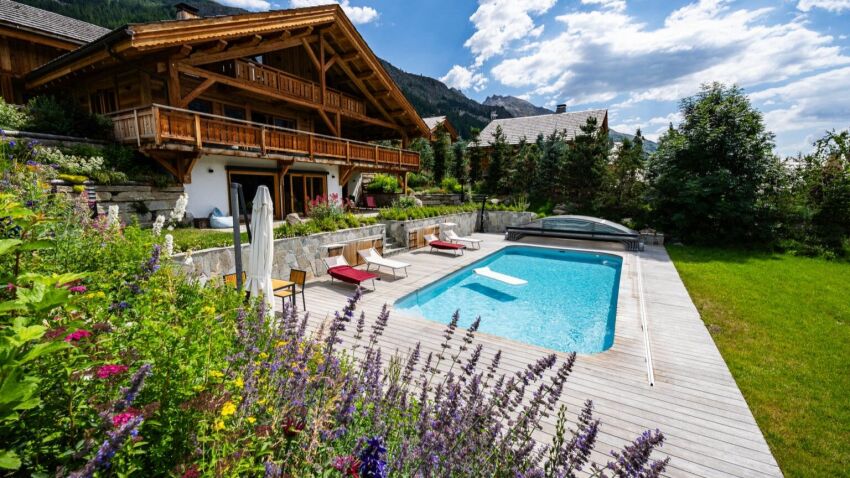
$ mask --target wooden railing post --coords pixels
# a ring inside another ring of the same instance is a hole
[[[314,159],[314,139],[313,135],[309,135],[309,148],[308,148],[310,160],[313,161]]]
[[[138,116],[138,110],[134,108],[133,112],[136,132],[137,146],[140,147],[141,145],[141,139],[140,124]]]
[[[351,161],[350,150],[350,142],[348,141],[345,142],[346,148],[346,159],[347,163],[350,163]]]
[[[266,132],[266,128],[262,126],[261,131],[261,149],[262,155],[266,155],[267,151]]]
[[[154,106],[152,110],[152,113],[155,131],[155,144],[160,146],[162,135],[162,128],[160,115],[160,111],[158,107]]]
[[[377,145],[375,145],[375,162],[376,164],[379,163],[379,146]]]
[[[194,128],[196,147],[199,150],[203,149],[202,148],[201,121],[199,114],[194,114]]]
[[[398,162],[399,168],[401,168],[402,162],[402,151],[400,148],[398,151]]]

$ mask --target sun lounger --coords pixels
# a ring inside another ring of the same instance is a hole
[[[328,257],[323,259],[328,269],[328,273],[332,279],[337,279],[343,282],[359,285],[368,280],[372,280],[373,289],[375,288],[374,279],[379,278],[377,274],[353,268],[347,262],[343,256]]]
[[[511,285],[523,285],[528,284],[526,280],[521,279],[494,271],[487,267],[473,269],[475,274],[495,280]]]
[[[462,256],[463,251],[466,247],[465,245],[452,243],[439,240],[435,235],[429,234],[424,237],[425,241],[431,248],[432,253],[434,249],[450,251],[454,251],[457,254],[458,251]]]
[[[405,273],[405,278],[407,275],[407,268],[411,265],[403,262],[385,258],[374,248],[359,250],[358,253],[363,260],[367,263],[367,272],[372,265],[378,266],[378,271],[382,267],[386,267],[391,269],[395,278],[397,269],[403,269]]]
[[[456,232],[452,230],[449,230],[444,233],[446,238],[448,242],[457,243],[465,243],[471,246],[475,246],[476,249],[480,249],[482,240],[467,236],[458,236]]]

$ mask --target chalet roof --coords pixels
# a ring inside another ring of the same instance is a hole
[[[312,7],[178,20],[169,20],[125,25],[98,39],[51,61],[27,75],[27,87],[31,89],[41,87],[52,82],[65,80],[83,70],[119,61],[133,61],[145,55],[184,49],[199,51],[222,43],[232,45],[239,42],[261,46],[265,42],[272,44],[296,40],[286,40],[291,32],[321,32],[326,40],[342,38],[342,42],[335,45],[336,52],[347,56],[353,53],[354,59],[342,60],[336,64],[343,63],[357,85],[370,85],[372,100],[382,102],[381,108],[413,137],[429,135],[430,131],[338,4],[330,4]]]
[[[545,136],[555,132],[565,131],[567,140],[573,139],[580,130],[581,126],[585,125],[588,118],[595,117],[599,126],[607,125],[607,109],[591,110],[549,114],[515,118],[497,119],[492,121],[480,132],[480,143],[485,145],[492,141],[497,127],[501,126],[504,135],[508,144],[519,144],[523,138],[529,141],[534,141],[540,133]]]
[[[433,130],[440,124],[446,121],[446,116],[437,116],[433,117],[422,118],[424,122],[429,129],[429,130]]]
[[[0,24],[64,40],[80,45],[93,41],[110,32],[108,29],[89,23],[9,0],[0,0]]]

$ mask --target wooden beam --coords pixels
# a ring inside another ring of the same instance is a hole
[[[357,85],[359,89],[379,112],[383,116],[399,130],[403,129],[396,123],[394,118],[388,114],[385,108],[380,103],[371,93],[368,88],[361,79],[359,79],[346,62],[340,62],[339,65],[346,75]],[[327,45],[328,51],[332,54],[337,54],[329,44],[328,47]]]
[[[193,49],[192,45],[185,44],[180,47],[180,48],[174,58],[184,58],[189,56]]]
[[[302,40],[314,41],[318,38],[317,36],[295,37],[286,37],[284,33],[279,40],[267,40],[256,46],[234,46],[224,51],[213,53],[207,53],[197,52],[189,57],[185,63],[192,65],[199,65],[218,62],[242,57],[259,55],[273,51],[287,49],[302,44]]]
[[[314,53],[310,44],[305,38],[302,38],[301,41],[302,44],[308,53],[309,58],[310,58],[317,70],[322,71],[320,62],[315,53]]]
[[[177,106],[180,104],[181,92],[179,73],[176,61],[172,60],[169,60],[168,65],[168,71],[169,75],[167,87],[168,98],[170,106]]]
[[[215,44],[211,47],[206,49],[201,52],[202,54],[211,53],[215,53],[223,51],[227,48],[228,44],[227,40],[218,39]]]
[[[181,182],[185,184],[191,184],[191,174],[194,167],[199,159],[203,155],[200,153],[192,155],[188,158],[186,163],[183,167],[183,177]]]
[[[177,179],[180,180],[179,174],[175,166],[172,162],[167,159],[162,157],[158,154],[150,154],[149,157],[171,174]]]
[[[346,166],[340,166],[339,169],[340,173],[339,176],[339,180],[340,186],[345,186],[349,181],[353,175],[353,174],[357,168],[354,166],[344,167]]]
[[[355,51],[348,52],[340,54],[339,56],[342,61],[347,62],[351,61],[359,57],[360,53],[359,52],[355,50]]]
[[[365,80],[370,78],[374,76],[375,74],[376,73],[372,70],[367,70],[356,74],[356,77],[361,80]]]
[[[208,78],[201,83],[201,84],[180,100],[179,105],[180,108],[185,108],[195,99],[214,84],[216,82],[215,78]]]
[[[323,106],[327,104],[326,98],[327,98],[326,70],[325,67],[325,43],[324,39],[320,34],[319,45],[319,70],[321,94],[321,102]]]
[[[337,62],[338,58],[338,56],[332,56],[329,60],[325,62],[324,68],[324,72],[326,72]]]
[[[339,136],[338,132],[334,124],[328,116],[324,109],[319,109],[318,112],[320,116],[326,124],[331,131],[334,136]]]
[[[255,34],[248,40],[244,42],[237,45],[237,46],[241,48],[244,47],[253,47],[258,45],[263,42],[263,37]]]

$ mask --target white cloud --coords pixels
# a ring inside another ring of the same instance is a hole
[[[653,141],[657,141],[660,136],[668,129],[671,123],[675,127],[683,120],[682,116],[680,112],[673,112],[666,115],[654,117],[644,121],[639,117],[626,119],[618,123],[611,126],[611,129],[620,132],[632,134],[638,129],[641,129],[643,136]]]
[[[218,3],[228,6],[242,8],[247,10],[258,11],[263,11],[271,9],[271,4],[269,1],[261,0],[218,0]]]
[[[351,21],[355,24],[364,24],[369,23],[377,19],[380,16],[377,10],[368,6],[352,6],[349,0],[343,0],[339,1],[333,0],[290,0],[291,7],[296,8],[332,4],[339,4]],[[256,0],[246,0],[249,1],[258,1]]]
[[[850,10],[850,0],[800,0],[797,5],[797,8],[802,11],[807,12],[814,8],[823,9],[832,12],[838,13],[846,10]]]
[[[626,0],[581,0],[581,3],[587,5],[599,5],[604,8],[613,9],[611,10],[621,11],[626,9]]]
[[[732,9],[727,0],[702,0],[672,12],[658,28],[652,28],[621,11],[574,12],[556,17],[563,25],[563,31],[551,38],[538,41],[538,48],[523,53],[503,55],[501,60],[491,71],[494,78],[507,86],[529,88],[533,94],[560,97],[563,101],[576,104],[585,99],[625,96],[624,107],[646,100],[667,101],[695,93],[701,83],[712,81],[735,83],[748,88],[789,79],[816,70],[850,64],[850,60],[833,41],[832,37],[810,29],[804,18],[795,18],[784,23],[768,24],[767,17],[772,9]]]
[[[850,97],[847,93],[850,82],[850,67],[845,67],[806,77],[789,83],[783,86],[768,89],[751,94],[750,97],[756,105],[769,106],[770,101],[776,107],[765,112],[764,117],[768,129],[776,133],[784,133],[798,131],[823,131],[829,129],[843,129],[850,126]]]
[[[470,18],[475,27],[476,31],[464,44],[475,56],[475,65],[480,66],[488,59],[501,53],[514,41],[539,37],[543,31],[543,26],[536,26],[530,15],[540,15],[546,12],[555,4],[557,0],[479,0],[479,7]]]
[[[487,85],[487,78],[481,73],[469,68],[458,65],[454,65],[440,80],[448,86],[454,88],[461,90],[467,90],[472,89],[475,91],[480,91]]]

